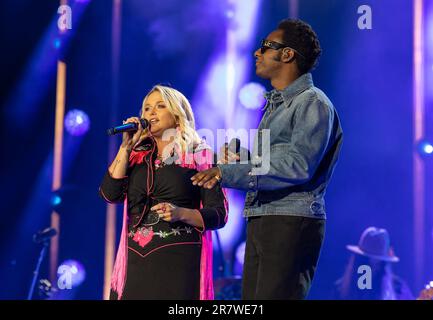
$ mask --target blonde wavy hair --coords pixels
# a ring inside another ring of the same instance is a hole
[[[174,138],[174,143],[178,150],[183,153],[192,152],[201,143],[201,139],[195,129],[195,118],[190,104],[187,98],[180,92],[176,89],[160,85],[156,85],[149,91],[145,97],[144,97],[140,114],[143,119],[144,113],[145,103],[150,94],[156,91],[160,93],[163,100],[168,110],[174,117],[177,124],[176,132]],[[143,131],[143,136],[147,136],[149,134],[148,129]]]

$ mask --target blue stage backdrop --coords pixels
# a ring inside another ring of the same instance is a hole
[[[139,112],[144,97],[154,84],[167,84],[183,92],[191,101],[198,129],[211,129],[215,136],[218,128],[255,129],[262,115],[261,108],[246,109],[237,95],[244,84],[254,82],[270,89],[269,84],[255,75],[253,54],[260,42],[284,17],[297,16],[311,24],[318,34],[323,50],[319,65],[313,73],[315,84],[330,97],[339,113],[345,135],[341,156],[326,196],[328,217],[325,241],[309,299],[332,299],[333,283],[342,275],[350,255],[345,245],[357,243],[363,230],[370,226],[386,228],[390,232],[392,246],[400,261],[393,270],[406,280],[415,295],[421,288],[415,277],[414,257],[413,136],[414,132],[413,43],[414,39],[413,2],[404,0],[328,0],[320,0],[284,1],[251,1],[247,9],[237,2],[213,0],[122,1],[119,73],[113,88],[112,55],[112,0],[81,1],[82,11],[72,25],[73,34],[69,37],[51,37],[56,28],[58,1],[22,1],[0,2],[0,30],[2,49],[0,53],[1,156],[0,291],[0,299],[25,299],[40,248],[32,242],[32,234],[50,225],[50,215],[53,207],[51,189],[56,87],[56,62],[58,57],[67,63],[66,90],[66,111],[77,109],[84,111],[90,120],[89,132],[79,137],[64,133],[63,188],[59,194],[62,203],[56,203],[61,219],[59,262],[71,259],[78,261],[85,270],[85,278],[73,297],[79,299],[103,299],[106,203],[98,196],[98,187],[107,168],[109,139],[120,139],[106,136],[106,129]],[[245,223],[242,217],[243,192],[230,191],[229,224],[218,233],[223,248],[214,243],[214,278],[228,278],[240,273],[236,265],[236,250],[245,238]],[[426,156],[425,163],[425,251],[423,282],[433,277],[431,248],[433,244],[432,194],[433,158]],[[433,137],[433,89],[433,6],[426,6],[426,29],[430,26],[426,48],[425,127],[426,137]],[[372,29],[362,30],[358,28],[358,7],[368,4],[372,9]],[[228,70],[233,70],[236,76],[227,93]],[[48,259],[42,264],[41,277],[48,278]],[[112,99],[116,99],[117,115],[112,114]],[[121,212],[119,208],[117,226],[120,235]],[[221,146],[211,142],[215,151]],[[229,33],[236,41],[226,40]]]

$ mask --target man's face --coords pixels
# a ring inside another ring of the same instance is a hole
[[[256,74],[260,77],[267,79],[270,79],[276,75],[280,70],[284,63],[281,60],[282,49],[276,50],[268,47],[262,55],[260,47],[255,51],[254,55],[256,58]],[[282,37],[284,32],[281,30],[275,30],[269,34],[266,38],[266,40],[274,41],[279,43],[283,43]]]

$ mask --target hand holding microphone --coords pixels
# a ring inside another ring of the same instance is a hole
[[[137,117],[131,117],[124,121],[123,120],[123,125],[109,129],[109,133],[114,134],[122,132],[123,134],[121,147],[125,148],[129,151],[133,149],[137,144],[141,143],[142,139],[141,138],[143,130],[148,127],[149,123],[146,119],[141,119]]]
[[[129,132],[133,132],[137,131],[139,127],[138,126],[137,122],[133,121],[134,122],[127,121],[133,118],[129,118],[129,119],[125,121],[124,120],[122,125],[120,126],[113,127],[107,130],[107,134],[110,135],[114,135],[118,133]],[[138,119],[143,129],[146,129],[149,125],[149,121],[143,118],[139,119],[140,118],[135,118]]]
[[[250,160],[250,154],[248,150],[244,148],[241,147],[241,143],[239,138],[234,138],[229,142],[231,143],[226,143],[221,147],[220,152],[220,159],[218,162],[219,164],[238,163],[241,161]]]
[[[145,129],[149,126],[149,122],[145,119],[140,119],[137,117],[130,117],[120,126],[108,129],[107,132],[110,136],[119,133],[123,133],[122,143],[116,156],[109,168],[109,171],[112,177],[117,178],[121,178],[125,176],[128,168],[129,158],[131,151],[147,137],[142,135],[144,129]]]

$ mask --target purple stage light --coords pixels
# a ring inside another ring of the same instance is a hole
[[[233,275],[239,275],[239,276],[243,274],[243,270],[245,253],[246,242],[244,241],[238,245],[235,252],[235,260],[233,266]]]
[[[225,16],[229,19],[231,19],[235,17],[235,13],[233,9],[229,9],[225,12]]]
[[[239,99],[244,107],[248,109],[257,109],[262,108],[265,104],[265,100],[264,95],[266,91],[265,87],[258,83],[252,82],[243,86],[239,92]]]
[[[80,110],[74,109],[70,111],[66,114],[65,121],[65,125],[67,132],[73,136],[79,136],[84,135],[88,131],[90,126],[90,122],[89,118],[86,113]]]
[[[70,286],[69,289],[77,287],[84,282],[86,276],[86,272],[84,266],[79,262],[75,260],[65,260],[59,267],[57,273],[59,281],[63,282],[66,286]]]
[[[203,72],[192,101],[199,129],[200,128],[212,130],[217,135],[218,129],[248,130],[256,127],[259,121],[260,114],[244,109],[239,102],[239,91],[253,67],[253,58],[252,54],[255,50],[257,22],[261,17],[261,0],[241,1],[229,0],[224,2],[223,13],[224,23],[220,24],[225,30],[225,39],[219,39],[215,41],[214,52]],[[227,195],[230,205],[230,217],[225,227],[218,232],[224,252],[232,251],[239,234],[239,230],[243,228],[244,222],[241,214],[243,210],[245,195],[242,191],[228,189]],[[221,8],[220,1],[211,1],[216,3]],[[217,144],[213,146],[217,150],[221,147]]]
[[[237,248],[236,251],[236,260],[242,267],[244,263],[245,250],[246,244],[246,243],[244,240]]]

